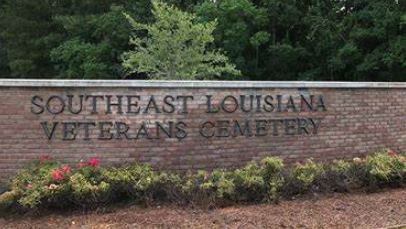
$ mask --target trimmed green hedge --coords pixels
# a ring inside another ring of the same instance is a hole
[[[351,161],[338,160],[328,164],[322,164],[309,160],[304,163],[298,163],[293,166],[285,167],[281,158],[268,157],[259,162],[251,162],[242,168],[231,171],[217,170],[210,172],[202,171],[180,175],[172,173],[158,172],[153,171],[148,165],[136,164],[130,166],[114,168],[100,168],[98,159],[91,159],[86,163],[79,163],[75,168],[60,163],[46,157],[42,157],[18,173],[10,182],[9,190],[0,196],[0,205],[2,209],[14,209],[25,210],[42,208],[93,207],[122,201],[144,204],[156,202],[170,202],[184,204],[219,205],[230,204],[238,202],[273,202],[282,197],[291,197],[297,195],[314,192],[347,192],[355,190],[362,190],[373,191],[383,187],[400,186],[406,184],[406,157],[389,150],[376,153],[363,159],[355,158]]]

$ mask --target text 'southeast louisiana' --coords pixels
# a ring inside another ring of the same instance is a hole
[[[220,138],[244,136],[249,137],[308,135],[316,135],[321,127],[322,118],[314,117],[314,113],[327,111],[323,95],[229,95],[219,98],[215,98],[211,95],[196,96],[192,95],[181,95],[177,96],[169,95],[160,96],[146,95],[67,95],[52,95],[45,98],[39,95],[33,96],[31,100],[31,112],[39,116],[44,115],[53,116],[52,121],[41,121],[40,126],[49,141],[59,137],[63,140],[90,140],[94,139],[101,140],[124,139],[128,140],[147,139],[174,138],[181,140],[187,137],[191,131],[197,130],[199,136],[206,138]],[[201,111],[214,116],[209,120],[203,120],[196,126],[191,126],[182,120],[182,115],[188,115],[191,109],[195,109],[196,99],[200,102],[198,107],[205,107]],[[177,114],[176,118],[159,121],[148,120],[148,114],[165,115]],[[54,118],[61,114],[65,115],[84,115],[86,120],[59,120]],[[126,121],[118,120],[100,120],[91,116],[106,115],[106,117],[116,117],[125,116]],[[243,114],[244,118],[224,118],[229,114],[239,113]],[[128,121],[134,116],[142,116],[146,118],[137,118],[137,121]],[[282,117],[273,117],[273,113],[287,114]],[[222,114],[221,118],[216,119],[216,114]]]

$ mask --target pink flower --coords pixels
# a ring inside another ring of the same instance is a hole
[[[63,173],[70,173],[71,171],[71,167],[68,165],[64,165],[61,169]]]
[[[64,179],[63,172],[60,170],[53,170],[51,176],[52,174],[52,179],[56,181],[59,181]]]
[[[80,162],[77,164],[77,168],[81,168],[86,166],[86,163],[82,162]]]
[[[28,183],[30,184],[27,184],[26,189],[31,189],[33,187],[32,184]]]
[[[41,163],[47,161],[49,158],[47,155],[41,154],[39,158],[39,160]]]
[[[396,155],[396,152],[390,149],[387,151],[389,156],[392,157],[396,157],[397,153]]]
[[[93,167],[97,167],[99,164],[99,160],[95,158],[91,158],[87,163],[87,165]]]

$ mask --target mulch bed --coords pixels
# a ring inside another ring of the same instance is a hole
[[[27,215],[14,215],[0,218],[0,228],[7,228],[387,228],[406,224],[406,188],[382,191],[378,193],[366,194],[362,193],[352,194],[336,194],[308,197],[287,201],[282,201],[278,204],[242,205],[209,210],[195,209],[188,207],[184,208],[177,206],[156,206],[145,208],[134,206],[118,207],[101,212],[93,211],[85,212],[81,211],[50,213],[39,216]]]

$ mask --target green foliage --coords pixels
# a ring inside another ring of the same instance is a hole
[[[214,170],[210,175],[205,172],[201,172],[197,174],[201,181],[199,185],[199,189],[204,192],[207,193],[214,193],[216,198],[222,199],[222,198],[226,199],[230,199],[234,196],[235,192],[235,186],[229,173],[226,172],[221,170]]]
[[[101,43],[96,45],[88,43],[76,39],[67,41],[60,46],[52,50],[51,55],[51,59],[60,64],[57,64],[57,68],[61,71],[61,77],[66,78],[81,78],[85,79],[100,78],[110,78],[113,72],[109,63],[103,63],[103,59],[109,59],[109,52],[111,48],[108,43]]]
[[[108,198],[108,195],[110,191],[110,185],[103,181],[98,182],[90,177],[89,177],[82,173],[78,172],[78,173],[73,174],[70,178],[68,185],[70,186],[71,190],[71,194],[75,202],[80,205],[85,205],[97,203],[104,200]]]
[[[283,161],[276,157],[268,157],[258,162],[250,162],[245,167],[231,171],[221,170],[215,170],[211,172],[200,171],[183,175],[153,171],[150,166],[138,164],[122,167],[100,168],[97,159],[90,160],[86,163],[79,163],[76,168],[61,164],[48,159],[35,162],[21,171],[11,180],[9,190],[0,195],[0,209],[5,210],[12,208],[33,209],[50,207],[55,208],[75,207],[79,206],[85,208],[121,201],[129,201],[139,204],[147,204],[159,201],[171,202],[183,205],[188,204],[197,204],[204,206],[211,207],[238,202],[278,201],[281,195],[286,197],[313,192],[347,192],[360,189],[374,191],[381,187],[406,185],[406,157],[397,154],[392,151],[383,151],[369,156],[364,159],[356,158],[352,161],[337,160],[329,164],[316,163],[309,159],[305,164],[297,164],[292,167],[284,167]]]
[[[112,168],[104,170],[102,176],[105,181],[112,186],[114,194],[119,198],[145,199],[148,191],[150,191],[151,187],[156,180],[156,176],[149,166],[136,164],[131,166],[119,168]]]
[[[367,174],[366,175],[365,164],[362,162],[356,163],[352,163],[347,161],[341,160],[335,160],[331,165],[326,167],[325,170],[324,176],[321,180],[322,186],[325,187],[326,191],[331,191],[342,192],[354,190],[361,188],[364,184],[365,179]]]
[[[309,53],[303,47],[299,46],[296,47],[289,44],[276,44],[274,45],[270,45],[268,50],[270,59],[272,59],[272,62],[268,64],[268,68],[267,71],[270,71],[270,74],[274,75],[275,79],[282,80],[293,80],[298,78],[298,72],[304,71],[305,67],[303,63],[309,56]],[[305,77],[310,77],[309,75]]]
[[[324,170],[322,165],[313,161],[314,160],[308,159],[305,164],[296,164],[293,169],[293,174],[296,179],[300,182],[301,182],[305,189],[310,188],[313,183],[324,173]]]
[[[2,210],[4,211],[8,209],[12,208],[12,207],[17,201],[18,196],[17,191],[6,191],[0,195],[0,210]]]
[[[181,204],[185,203],[187,198],[185,197],[185,193],[187,192],[185,183],[182,183],[185,181],[177,174],[170,174],[163,172],[159,173],[159,174],[152,176],[153,180],[151,185],[146,193],[147,201],[153,200],[158,201],[168,201]]]
[[[194,14],[184,12],[174,7],[158,1],[153,1],[153,14],[155,18],[154,23],[146,24],[140,23],[133,19],[130,15],[126,14],[126,16],[135,31],[147,31],[147,36],[145,37],[134,34],[129,43],[134,46],[134,50],[124,53],[123,58],[123,66],[132,73],[145,73],[152,79],[211,79],[221,77],[223,73],[234,75],[238,75],[239,73],[232,64],[228,63],[228,58],[216,50],[208,50],[209,46],[213,41],[212,32],[216,26],[216,22],[200,23],[196,22]]]
[[[254,162],[251,162],[243,168],[235,170],[233,176],[237,194],[236,199],[240,201],[257,201],[262,199],[266,190],[264,178],[261,173],[260,167]]]
[[[140,25],[158,29],[159,20],[151,12],[153,5],[151,0],[106,0],[102,1],[40,0],[0,0],[0,76],[30,78],[79,78],[83,79],[110,78],[144,78],[147,73],[153,78],[178,79],[232,79],[231,75],[238,74],[231,62],[242,72],[244,79],[259,80],[332,80],[403,81],[406,71],[405,4],[401,1],[364,0],[348,1],[238,0],[168,0],[166,7],[170,12],[161,24],[172,27],[146,32],[145,27],[133,32],[133,38],[129,45],[129,37],[132,27],[122,12],[126,12]],[[174,67],[181,73],[174,78]],[[142,59],[142,53],[151,58]],[[123,52],[126,62],[122,65]],[[224,50],[227,56],[217,50]],[[132,63],[128,55],[133,56]]]
[[[7,54],[8,66],[10,68],[12,77],[31,78],[51,77],[55,74],[49,56],[50,51],[63,39],[60,26],[52,20],[53,13],[60,13],[63,9],[64,1],[56,1],[40,0],[36,1],[24,0],[15,1],[11,0],[0,1],[2,10],[0,16],[0,32],[1,40]]]
[[[205,171],[199,171],[194,174],[189,173],[184,176],[183,180],[177,188],[177,195],[176,202],[186,204],[196,204],[201,206],[212,207],[220,204],[224,204],[233,200],[236,194],[235,189],[235,185],[233,179],[232,173],[227,171],[221,170],[215,170],[210,173]]]
[[[333,161],[333,162],[330,168],[331,168],[331,171],[341,174],[346,174],[351,168],[352,164],[349,162],[342,160],[335,160],[337,161]]]
[[[339,25],[343,35],[341,35],[345,40],[341,41],[337,47],[336,55],[332,55],[332,59],[339,63],[339,66],[332,66],[337,69],[336,74],[346,74],[351,77],[346,79],[373,80],[401,80],[405,72],[404,63],[404,59],[399,59],[404,53],[398,45],[401,41],[405,31],[401,29],[401,6],[394,1],[380,1],[376,0],[370,1],[363,0],[354,2],[352,5],[344,5],[345,9],[344,12],[348,14],[344,17]],[[355,55],[355,58],[345,59],[350,55]],[[343,52],[349,54],[342,56],[337,55]],[[397,47],[395,50],[389,47]],[[346,49],[349,49],[349,53]]]
[[[7,52],[4,41],[0,35],[0,77],[9,77],[10,71],[8,65],[8,61]],[[0,7],[0,15],[2,14],[1,9]]]
[[[371,182],[386,183],[394,183],[405,178],[404,175],[405,175],[406,167],[405,163],[403,162],[404,158],[400,156],[392,154],[392,155],[386,153],[377,153],[366,158],[366,165],[367,171],[370,177]]]
[[[125,50],[129,49],[128,42],[128,35],[130,32],[130,26],[121,12],[125,10],[126,5],[111,5],[110,9],[106,11],[105,9],[97,7],[91,13],[83,14],[79,13],[63,15],[57,15],[54,20],[63,26],[69,38],[51,51],[50,57],[59,73],[59,77],[64,78],[103,79],[104,78],[122,78],[124,75],[124,71],[121,66],[121,61],[120,56]],[[107,9],[110,4],[106,4]],[[98,4],[96,1],[92,4]]]
[[[218,24],[214,32],[215,41],[215,45],[225,50],[232,62],[236,64],[237,68],[240,69],[245,77],[255,78],[260,75],[265,61],[267,61],[264,56],[265,53],[261,51],[265,46],[269,39],[269,34],[264,30],[269,22],[265,10],[256,6],[251,0],[224,0],[216,1],[206,0],[195,8],[200,20],[206,22],[216,20]]]
[[[16,200],[21,206],[26,207],[33,208],[41,204],[45,204],[44,199],[51,201],[61,195],[66,191],[66,186],[52,183],[51,172],[56,169],[60,167],[60,164],[54,162],[48,161],[43,163],[38,161],[35,162],[26,169],[21,170],[17,175],[15,179],[12,180],[11,185],[11,190],[15,193]],[[53,197],[48,199],[47,197]]]
[[[97,78],[120,78],[124,76],[120,57],[124,50],[129,49],[128,38],[131,28],[122,14],[122,10],[131,9],[139,20],[146,21],[150,19],[149,10],[150,4],[149,0],[115,1],[110,0],[102,1],[73,1],[67,0],[59,1],[47,1],[43,0],[35,1],[24,0],[14,1],[5,0],[3,4],[0,0],[0,6],[4,12],[0,17],[0,43],[4,42],[8,60],[8,66],[11,70],[13,77],[34,78],[84,78],[88,79]],[[0,47],[0,58],[3,59],[2,52]]]
[[[265,183],[265,187],[267,194],[267,198],[272,201],[276,201],[278,199],[279,195],[280,192],[285,180],[282,173],[283,171],[284,165],[282,159],[275,157],[266,157],[268,158],[264,158],[261,162],[261,172]]]

